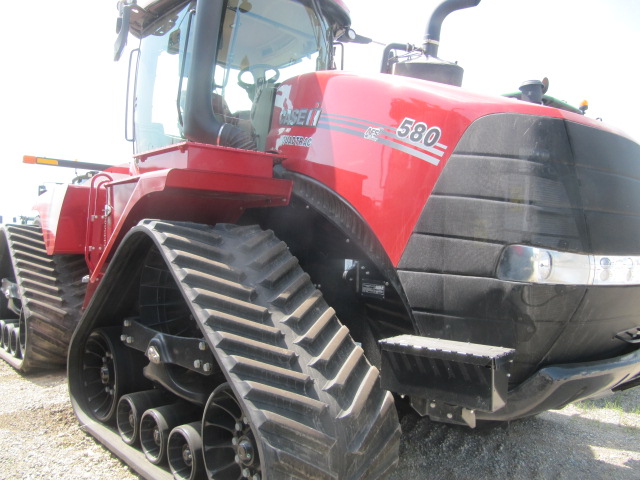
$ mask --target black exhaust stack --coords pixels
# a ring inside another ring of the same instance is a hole
[[[437,58],[442,23],[447,16],[454,11],[477,6],[481,0],[445,0],[433,11],[429,20],[425,33],[423,46],[427,57],[432,57]]]
[[[426,57],[426,62],[416,62],[396,63],[392,69],[393,74],[412,77],[461,87],[464,70],[460,65],[437,58],[442,23],[447,16],[454,11],[477,6],[481,0],[445,0],[437,6],[431,15],[425,33],[423,47],[423,51]]]

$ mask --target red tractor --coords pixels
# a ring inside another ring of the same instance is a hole
[[[446,0],[433,12],[422,47],[394,43],[385,49],[380,75],[363,76],[335,70],[335,44],[368,41],[351,30],[349,12],[341,0],[160,0],[140,2],[121,1],[115,55],[119,58],[129,33],[141,40],[130,56],[129,136],[137,151],[129,165],[101,169],[71,185],[57,186],[39,197],[40,226],[6,226],[0,238],[2,357],[22,372],[66,361],[73,409],[88,431],[144,477],[185,479],[376,478],[390,474],[397,460],[400,435],[394,397],[434,420],[474,427],[478,421],[506,421],[536,414],[595,394],[637,386],[640,381],[640,199],[638,195],[640,144],[545,96],[543,82],[525,82],[520,100],[480,95],[461,89],[462,68],[437,57],[440,26],[449,12],[478,5],[479,0]]]

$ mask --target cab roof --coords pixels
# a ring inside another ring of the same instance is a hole
[[[151,33],[153,24],[160,18],[172,11],[180,9],[185,5],[189,3],[197,3],[193,0],[132,0],[136,3],[132,9],[129,31],[135,36],[139,38],[147,35]],[[346,27],[350,26],[350,13],[345,3],[341,0],[318,0],[322,9],[330,24],[342,27]],[[312,0],[290,0],[309,4]],[[264,2],[269,0],[259,0]]]

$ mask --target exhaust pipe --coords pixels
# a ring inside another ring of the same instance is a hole
[[[427,25],[425,33],[423,46],[427,57],[437,57],[442,23],[447,16],[454,11],[477,6],[481,0],[445,0],[433,11]]]
[[[169,435],[167,452],[167,456],[170,469],[174,476],[174,479],[183,480],[195,480],[206,479],[207,475],[204,466],[204,459],[202,451],[202,439],[201,434],[202,422],[194,422],[186,425],[181,425],[173,429]]]
[[[385,49],[381,71],[385,73],[416,78],[429,81],[456,86],[461,86],[464,72],[463,68],[456,63],[448,62],[437,57],[442,23],[447,16],[454,11],[477,6],[481,0],[445,0],[438,5],[431,15],[426,29],[422,51],[426,57],[426,61],[410,61],[393,63],[390,56],[391,50],[409,51],[416,50],[415,47],[398,44],[391,44]]]
[[[164,391],[155,389],[151,390],[138,392],[125,395],[120,398],[117,408],[117,423],[118,431],[123,441],[129,445],[134,445],[138,443],[140,439],[140,424],[141,418],[144,412],[150,409],[164,405],[169,401],[168,396]]]
[[[168,437],[172,429],[179,425],[192,422],[198,419],[201,415],[194,406],[190,404],[180,403],[167,405],[145,411],[140,422],[140,441],[143,452],[148,460],[153,464],[158,465],[165,463],[168,441]]]

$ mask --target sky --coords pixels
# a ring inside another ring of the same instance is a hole
[[[116,0],[68,0],[61,2],[30,0],[3,27],[4,49],[1,62],[0,85],[3,113],[2,130],[4,134],[0,170],[0,213],[6,222],[14,216],[29,214],[40,184],[47,182],[67,182],[73,177],[73,170],[21,164],[24,154],[108,164],[128,163],[133,149],[124,139],[124,105],[127,71],[127,52],[119,63],[113,62],[113,45],[115,38]],[[640,0],[482,0],[478,7],[453,12],[443,23],[439,57],[457,62],[465,69],[463,88],[494,95],[516,91],[523,80],[550,78],[549,94],[575,105],[586,99],[591,104],[587,114],[621,130],[640,142],[640,123],[637,112],[640,93]],[[440,0],[345,0],[351,11],[353,28],[360,34],[384,44],[394,42],[420,44],[430,12]],[[350,47],[345,60],[347,69],[373,73],[379,69],[382,45]]]

